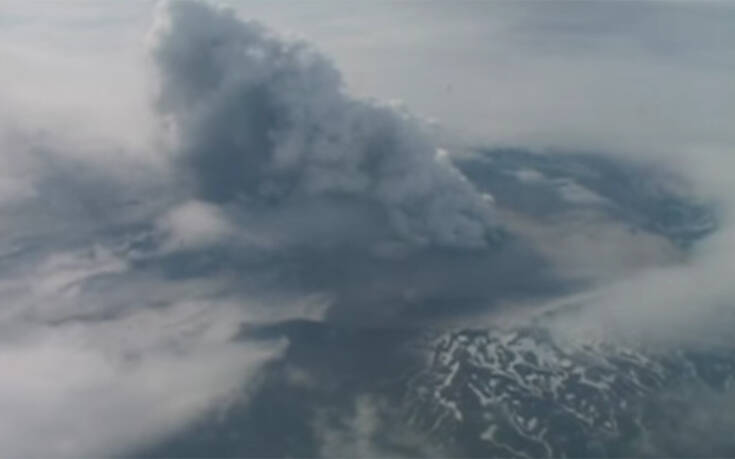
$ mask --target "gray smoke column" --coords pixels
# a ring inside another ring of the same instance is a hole
[[[483,247],[494,224],[493,207],[438,150],[431,142],[420,121],[393,107],[353,98],[345,92],[339,71],[326,59],[303,43],[279,40],[257,23],[240,21],[231,11],[194,2],[182,1],[162,4],[152,35],[152,56],[160,75],[158,108],[175,132],[177,168],[193,188],[197,198],[220,204],[240,203],[259,208],[294,207],[300,203],[327,199],[346,200],[352,206],[369,208],[383,217],[391,231],[404,242],[462,247]]]

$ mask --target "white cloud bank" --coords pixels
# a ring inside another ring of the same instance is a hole
[[[5,413],[0,424],[0,454],[6,457],[59,457],[104,456],[123,453],[172,433],[192,420],[241,395],[245,386],[257,373],[260,366],[283,351],[286,342],[265,343],[258,346],[232,341],[238,330],[238,324],[249,318],[245,309],[206,300],[182,299],[156,308],[141,290],[135,295],[136,285],[127,262],[100,246],[91,251],[51,254],[37,266],[15,278],[4,278],[0,286],[4,306],[0,318],[0,364],[5,372],[0,384],[0,405]],[[111,281],[109,290],[96,294],[90,284],[103,278]],[[120,292],[136,303],[123,308],[115,303]],[[154,284],[158,290],[165,291],[167,286],[159,281]]]

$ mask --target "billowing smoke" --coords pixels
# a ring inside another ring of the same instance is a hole
[[[371,211],[375,219],[385,219],[400,239],[414,243],[470,247],[482,247],[494,225],[491,206],[432,144],[418,120],[392,107],[352,98],[344,92],[339,74],[328,60],[303,43],[281,41],[257,23],[240,21],[231,11],[214,9],[195,2],[171,2],[164,5],[152,34],[152,55],[160,74],[159,111],[169,119],[178,141],[176,161],[196,189],[196,196],[217,203],[240,202],[263,208],[302,207],[319,200],[348,201],[350,206]],[[334,224],[324,220],[325,227]]]

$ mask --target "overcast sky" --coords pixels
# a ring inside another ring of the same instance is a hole
[[[721,148],[733,144],[731,125],[735,92],[730,78],[734,68],[735,8],[730,2],[461,2],[371,2],[363,4],[324,1],[291,3],[286,7],[268,2],[230,1],[242,17],[262,21],[281,33],[307,38],[335,61],[352,92],[363,96],[402,100],[418,113],[441,121],[443,125],[489,142],[618,150],[640,155],[643,149]],[[34,55],[47,51],[60,60],[90,53],[119,62],[140,47],[140,35],[150,21],[151,2],[104,3],[72,2],[73,7],[45,1],[3,3],[2,49],[5,53],[31,48]],[[122,69],[112,67],[121,79]],[[12,71],[2,77],[12,79]]]

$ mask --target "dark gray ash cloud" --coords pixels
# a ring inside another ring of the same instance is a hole
[[[344,90],[339,73],[328,60],[303,43],[283,41],[255,22],[241,22],[231,11],[215,9],[196,2],[170,2],[154,28],[152,54],[160,74],[160,111],[170,120],[179,142],[176,159],[202,199],[222,204],[238,200],[256,206],[280,208],[310,206],[314,200],[349,200],[349,206],[373,211],[372,218],[385,219],[401,239],[413,243],[482,248],[495,224],[490,203],[438,152],[417,118],[389,106],[350,97]]]

